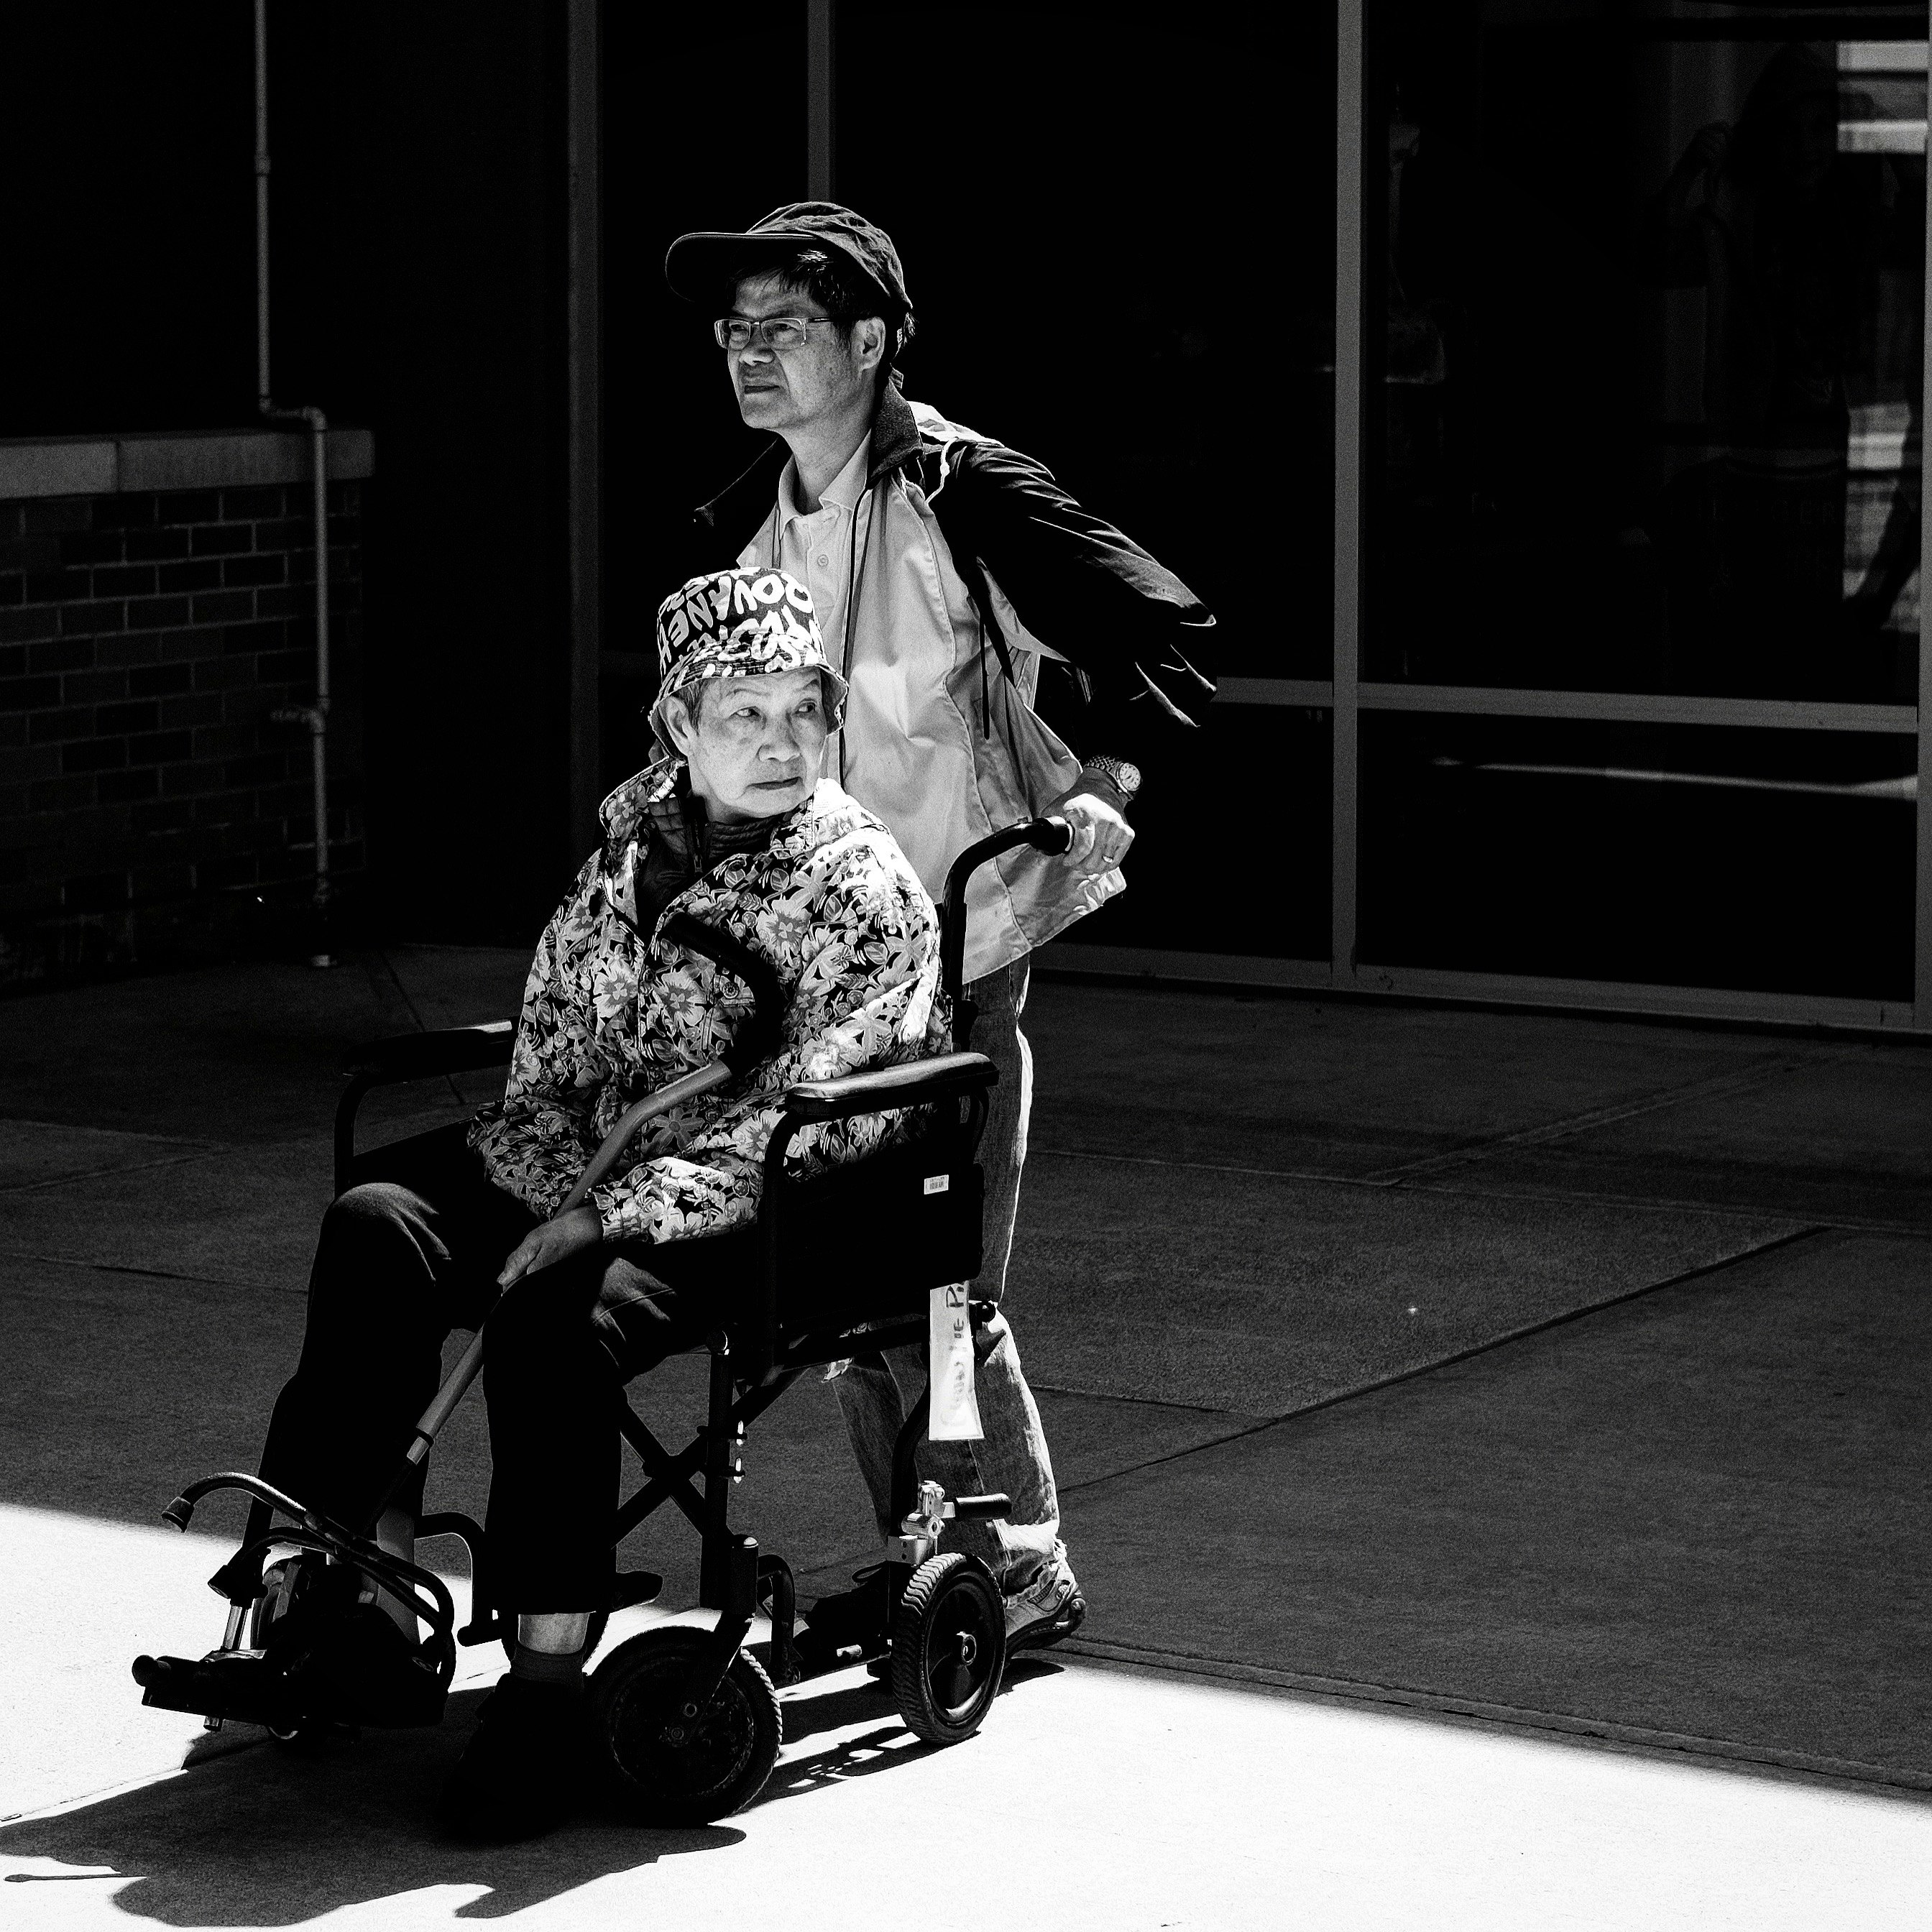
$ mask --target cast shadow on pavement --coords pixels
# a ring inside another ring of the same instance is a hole
[[[0,1863],[47,1860],[64,1869],[50,1873],[8,1872],[7,1885],[88,1882],[110,1888],[120,1911],[172,1927],[292,1927],[346,1908],[439,1888],[482,1890],[453,1912],[458,1918],[495,1919],[668,1858],[729,1850],[747,1835],[733,1822],[694,1829],[658,1829],[636,1822],[607,1802],[544,1839],[502,1846],[467,1844],[446,1834],[436,1817],[436,1792],[484,1694],[470,1690],[452,1696],[445,1724],[431,1730],[374,1733],[309,1756],[262,1744],[206,1762],[193,1771],[50,1816],[0,1828]],[[940,1748],[910,1739],[886,1694],[868,1683],[786,1702],[788,1744],[826,1736],[827,1747],[782,1761],[754,1809],[922,1759]],[[1022,1659],[1001,1694],[1061,1668],[1041,1659]]]

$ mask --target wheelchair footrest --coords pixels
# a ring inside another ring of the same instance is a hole
[[[144,1706],[198,1714],[226,1720],[252,1723],[284,1730],[296,1728],[311,1714],[304,1712],[286,1675],[272,1667],[260,1652],[239,1651],[214,1654],[201,1660],[143,1655],[135,1659],[132,1675],[144,1689]]]
[[[358,1672],[326,1666],[289,1670],[262,1651],[215,1652],[200,1660],[144,1655],[135,1660],[132,1673],[144,1690],[144,1706],[262,1725],[282,1732],[314,1725],[409,1727],[435,1725],[442,1719],[446,1688],[436,1673],[413,1664]]]
[[[653,1572],[638,1571],[620,1574],[614,1577],[610,1607],[615,1610],[655,1602],[662,1592],[664,1579]]]
[[[822,1598],[809,1606],[793,1641],[794,1653],[803,1676],[817,1676],[885,1653],[892,1604],[890,1580],[884,1568],[860,1573],[853,1588]]]
[[[979,1520],[1003,1520],[1010,1514],[1012,1505],[1010,1496],[1004,1492],[948,1499],[943,1508],[945,1519],[962,1522]]]

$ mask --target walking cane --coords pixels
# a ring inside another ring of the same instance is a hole
[[[753,993],[754,1010],[732,1045],[716,1061],[670,1082],[630,1106],[611,1128],[557,1211],[559,1216],[583,1204],[591,1190],[614,1168],[643,1124],[664,1112],[716,1090],[746,1072],[774,1051],[783,1034],[783,992],[774,968],[735,940],[685,913],[676,913],[659,928],[666,938],[704,956],[743,981]],[[437,1436],[482,1368],[484,1342],[481,1323],[468,1346],[417,1423],[402,1466],[386,1490],[375,1514],[378,1517],[404,1480],[426,1458]]]

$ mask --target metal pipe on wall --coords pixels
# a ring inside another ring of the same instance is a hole
[[[601,781],[602,551],[602,154],[600,89],[601,0],[569,0],[567,16],[567,133],[568,165],[568,304],[571,622],[569,796],[572,850],[578,852],[596,847],[602,834],[597,811],[605,788]]]
[[[269,176],[266,0],[254,0],[254,45],[257,410],[268,421],[306,422],[310,431],[316,581],[316,697],[310,705],[279,707],[270,714],[274,722],[305,724],[310,736],[316,882],[312,902],[318,916],[326,916],[331,899],[327,766],[327,740],[331,684],[326,444],[328,424],[320,407],[278,408],[274,400],[271,374],[269,266]],[[323,938],[310,958],[313,966],[326,968],[336,963]]]
[[[831,202],[836,196],[837,0],[807,0],[807,78],[808,108],[807,199]]]

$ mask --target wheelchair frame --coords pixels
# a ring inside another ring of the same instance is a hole
[[[1040,820],[995,834],[963,852],[949,874],[941,939],[941,981],[953,1004],[953,1053],[791,1088],[764,1157],[755,1289],[736,1319],[711,1332],[706,1418],[682,1452],[667,1450],[619,1390],[616,1425],[641,1462],[646,1480],[615,1513],[613,1546],[668,1502],[687,1517],[701,1538],[698,1606],[717,1616],[680,1677],[674,1702],[694,1722],[731,1670],[764,1602],[769,1605],[772,1676],[782,1684],[803,1675],[796,1646],[796,1596],[788,1566],[730,1526],[729,1504],[748,1429],[808,1369],[856,1354],[927,1344],[928,1316],[905,1308],[928,1288],[974,1276],[980,1264],[977,1151],[997,1070],[968,1046],[976,1013],[962,982],[967,882],[980,866],[1024,843],[1046,852],[1065,851],[1072,836],[1064,820]],[[811,1184],[784,1174],[794,1138],[807,1126],[928,1105],[944,1108],[934,1133],[829,1174],[862,1176],[878,1160],[923,1151],[971,1174],[975,1221],[969,1250],[952,1248],[888,1305],[905,1312],[896,1320],[867,1312],[788,1324],[785,1318],[786,1220],[791,1198]],[[232,1472],[190,1484],[162,1514],[183,1531],[200,1498],[216,1489],[241,1489],[253,1499],[241,1549],[209,1581],[230,1606],[220,1655],[238,1651],[249,1610],[264,1597],[263,1567],[272,1548],[292,1546],[355,1565],[410,1605],[430,1631],[418,1652],[446,1692],[454,1672],[454,1646],[514,1638],[514,1619],[493,1598],[488,1533],[466,1515],[436,1511],[418,1520],[418,1540],[454,1534],[468,1546],[472,1565],[472,1615],[459,1632],[450,1592],[434,1572],[381,1550],[374,1541],[375,1522],[412,1462],[419,1460],[472,1375],[479,1340],[422,1420],[409,1457],[358,1534],[312,1510],[252,1474]],[[367,1093],[382,1085],[508,1065],[514,1040],[510,1022],[400,1036],[350,1054],[333,1131],[337,1193],[353,1184],[356,1116]],[[890,1540],[884,1606],[890,1625],[918,1566],[934,1552],[944,1522],[1003,1518],[1010,1505],[1004,1495],[948,1498],[916,1477],[916,1454],[929,1414],[929,1382],[902,1426],[894,1454],[891,1510],[902,1534]],[[734,1072],[770,1052],[769,968],[753,957],[748,972],[730,941],[679,914],[686,928],[676,936],[754,984],[761,1024],[746,1028]],[[180,1660],[142,1658],[134,1669],[150,1702],[198,1710],[166,1669]],[[640,1571],[616,1576],[610,1610],[655,1600],[662,1580]],[[977,1712],[989,1704],[1004,1665],[1004,1631],[978,1681]],[[970,1730],[920,1726],[921,1733],[946,1742]],[[992,1304],[968,1303],[975,1329],[991,1315]]]

